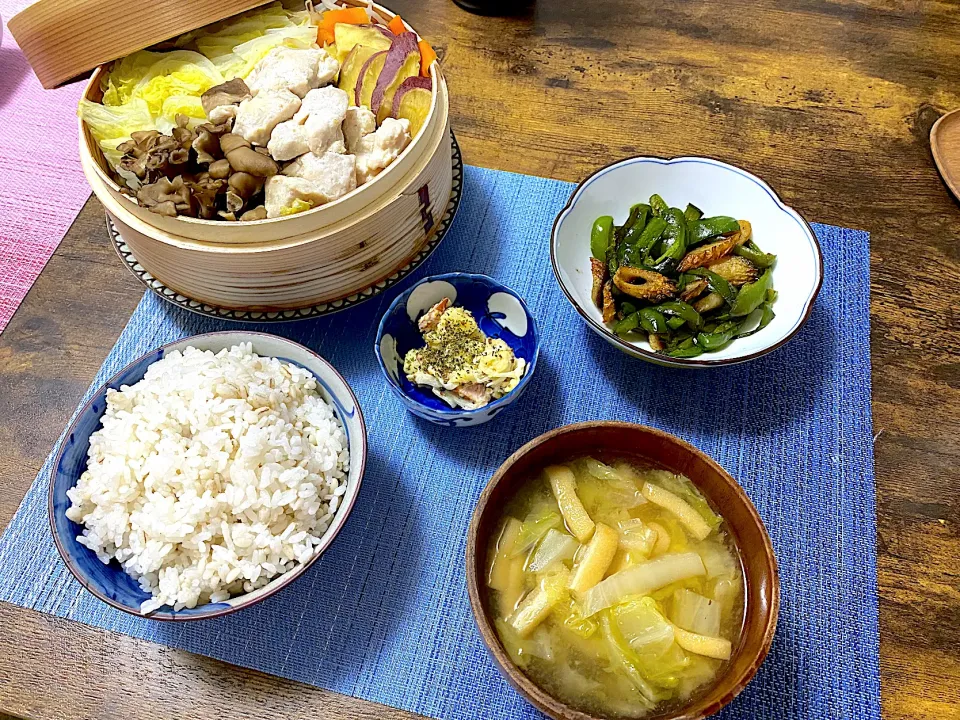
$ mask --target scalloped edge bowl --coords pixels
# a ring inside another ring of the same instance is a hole
[[[564,294],[590,328],[626,354],[664,366],[698,368],[730,365],[755,359],[782,346],[798,332],[810,315],[823,280],[823,258],[817,239],[807,220],[783,202],[767,183],[741,168],[705,157],[681,157],[670,159],[640,156],[620,160],[597,171],[579,184],[556,219],[551,234],[550,253],[554,274]],[[591,302],[590,235],[593,222],[601,215],[612,215],[616,223],[624,222],[633,203],[644,201],[653,193],[660,193],[670,205],[683,207],[689,202],[701,208],[705,215],[731,215],[751,221],[755,241],[763,250],[779,256],[773,271],[773,284],[779,295],[773,307],[777,316],[766,328],[747,338],[738,339],[722,350],[688,359],[672,358],[653,352],[646,340],[632,341],[618,337],[603,324],[600,310]]]

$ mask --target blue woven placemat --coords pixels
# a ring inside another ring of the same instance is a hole
[[[333,317],[264,329],[302,342],[333,362],[355,389],[369,425],[369,460],[360,496],[349,522],[331,550],[290,588],[252,608],[222,619],[182,624],[149,622],[115,611],[84,591],[70,576],[53,546],[46,519],[47,461],[0,542],[0,600],[430,716],[462,720],[540,717],[504,682],[487,656],[472,620],[464,584],[464,536],[476,498],[498,465],[521,444],[558,425],[589,419],[617,419],[647,423],[682,436],[714,457],[743,484],[768,527],[779,560],[783,598],[778,630],[771,654],[748,689],[721,714],[723,718],[880,718],[874,493],[871,433],[868,293],[848,290],[869,287],[868,234],[819,224],[814,227],[825,253],[825,284],[807,326],[784,348],[746,365],[694,372],[664,369],[627,357],[593,334],[564,299],[549,268],[548,241],[551,223],[574,187],[568,183],[468,167],[460,215],[439,250],[414,277],[462,269],[490,274],[522,294],[540,322],[543,341],[539,370],[525,396],[495,421],[475,429],[457,430],[435,427],[407,413],[385,385],[372,352],[376,325],[398,288]],[[228,326],[175,308],[147,293],[93,382],[95,387],[129,361],[164,342]]]

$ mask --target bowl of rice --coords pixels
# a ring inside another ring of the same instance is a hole
[[[360,406],[347,383],[325,359],[293,341],[257,332],[217,332],[187,338],[155,349],[119,371],[84,404],[66,435],[53,464],[49,493],[49,519],[56,546],[69,570],[87,590],[114,608],[155,620],[194,620],[216,617],[248,607],[283,589],[306,571],[331,544],[346,522],[358,494],[366,459],[366,430]]]

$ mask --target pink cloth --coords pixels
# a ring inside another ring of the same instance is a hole
[[[0,15],[4,18],[0,52],[0,332],[4,328],[68,229],[91,192],[82,172],[79,159],[76,109],[84,84],[80,82],[54,90],[44,90],[6,27],[6,20],[27,4],[22,0],[0,0]]]

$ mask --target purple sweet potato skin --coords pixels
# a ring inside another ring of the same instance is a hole
[[[432,93],[432,79],[427,77],[418,76],[405,79],[394,96],[391,116],[397,118],[402,97],[409,91],[416,89],[422,89]]]
[[[396,36],[389,50],[379,77],[371,98],[371,109],[374,113],[378,113],[386,90],[402,67],[408,55],[415,53],[419,55],[419,50],[416,33],[405,32]]]
[[[363,80],[370,65],[374,60],[388,52],[385,50],[372,55],[367,60],[362,67],[355,86],[355,97],[354,104],[359,106],[361,103],[361,91]]]

